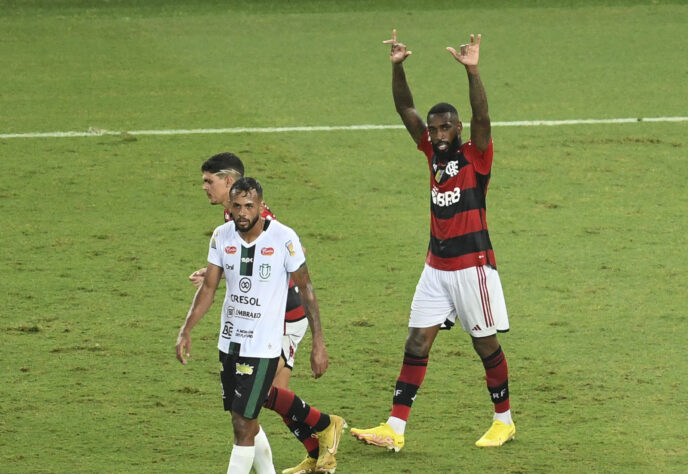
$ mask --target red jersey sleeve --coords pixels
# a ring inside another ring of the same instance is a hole
[[[417,146],[417,149],[423,152],[430,161],[434,153],[430,139],[427,127],[420,141]]]
[[[473,166],[476,172],[482,175],[486,175],[490,173],[493,160],[493,143],[491,138],[487,149],[483,152],[478,149],[471,141],[462,146],[462,151],[465,157]]]

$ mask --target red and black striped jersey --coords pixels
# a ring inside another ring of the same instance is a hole
[[[305,310],[302,305],[300,296],[297,288],[293,280],[290,277],[285,314],[285,322],[293,322],[301,320],[305,317]],[[271,211],[269,207],[265,206],[264,210],[261,214],[261,217],[268,219],[277,219]],[[232,216],[229,210],[225,208],[224,211],[224,219],[226,223],[232,220]]]
[[[496,267],[496,262],[488,232],[486,217],[486,197],[490,176],[493,157],[493,145],[492,141],[483,153],[470,141],[462,145],[453,157],[443,163],[435,156],[427,128],[417,148],[427,156],[430,174],[430,202],[431,220],[430,239],[426,261],[429,266],[441,270],[450,271],[488,264]]]

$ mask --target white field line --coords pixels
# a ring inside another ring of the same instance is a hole
[[[120,135],[124,133],[131,135],[180,135],[203,134],[230,134],[255,133],[307,132],[353,130],[403,129],[404,125],[349,125],[345,126],[312,126],[290,127],[224,128],[208,129],[185,129],[114,131],[91,128],[86,131],[44,132],[10,133],[0,134],[0,139],[25,138],[52,138],[75,137],[87,137],[111,135]],[[655,122],[681,122],[688,121],[688,117],[671,117],[635,118],[554,120],[517,121],[503,122],[492,122],[492,126],[550,126],[592,124],[613,124]]]

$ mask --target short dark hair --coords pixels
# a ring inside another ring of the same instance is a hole
[[[428,112],[427,117],[428,122],[430,115],[449,113],[459,121],[459,117],[458,112],[454,106],[450,104],[445,102],[441,102],[433,106]]]
[[[225,152],[214,155],[203,163],[201,168],[202,172],[218,173],[224,171],[226,172],[232,170],[242,176],[244,175],[244,166],[240,158],[233,153],[229,152]]]
[[[235,181],[230,190],[229,194],[247,193],[251,191],[251,190],[255,190],[258,196],[262,201],[263,193],[263,189],[260,183],[255,179],[251,177],[244,177]]]

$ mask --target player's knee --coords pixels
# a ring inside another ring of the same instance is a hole
[[[474,337],[472,340],[473,346],[477,354],[482,358],[488,357],[498,350],[500,346],[496,334],[491,336],[484,337],[478,338]]]
[[[259,429],[259,425],[256,419],[249,419],[242,416],[235,412],[232,412],[232,422],[235,440],[235,444],[240,445],[249,445],[253,444],[253,440],[258,433]]]
[[[406,341],[405,348],[405,352],[415,357],[428,357],[432,343],[432,339],[428,337],[425,333],[418,331],[411,331]]]
[[[288,366],[284,366],[278,370],[273,381],[272,385],[278,388],[283,388],[288,389],[291,374],[291,370]]]

